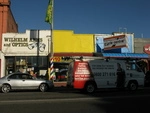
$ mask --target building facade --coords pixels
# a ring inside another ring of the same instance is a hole
[[[18,26],[15,20],[11,11],[10,6],[11,5],[10,0],[0,0],[0,51],[2,47],[1,43],[2,45],[2,33],[12,32],[17,33],[18,31]]]
[[[39,75],[44,75],[46,72],[47,68],[49,64],[50,58],[48,58],[49,54],[50,52],[51,54],[51,31],[49,30],[26,30],[26,33],[3,33],[2,38],[1,64],[1,77],[9,73],[15,72],[18,71],[25,72],[29,72],[31,71],[35,73],[35,72],[39,72]],[[87,56],[91,55],[91,57],[94,50],[94,44],[93,35],[91,34],[74,34],[73,31],[67,30],[54,30],[53,33],[53,39],[54,37],[53,44],[54,42],[53,49],[54,55],[53,60],[55,63],[55,67],[58,71],[61,68],[66,68],[66,66],[71,61],[63,58],[69,56],[80,56],[84,55]]]
[[[112,34],[96,34],[94,35],[95,39],[95,52],[98,53],[134,53],[134,34],[132,33],[114,33]]]
[[[145,44],[148,44],[148,39],[143,40],[139,39],[134,38],[134,36],[131,32],[131,34],[114,33],[116,34],[74,34],[74,32],[70,30],[54,30],[53,33],[53,51],[54,55],[53,59],[54,65],[55,63],[54,68],[58,71],[61,69],[66,69],[68,64],[71,60],[69,59],[65,59],[65,57],[82,56],[93,56],[95,52],[96,53],[121,53],[119,54],[128,53],[143,53],[142,49]],[[1,77],[9,73],[16,72],[16,71],[29,72],[34,72],[32,73],[38,72],[40,76],[41,75],[45,75],[47,68],[49,65],[50,58],[49,54],[51,53],[51,31],[49,30],[26,30],[26,33],[3,33],[2,38],[1,64],[0,66],[1,70]],[[123,47],[120,47],[114,49],[114,45],[109,50],[105,50],[106,46],[112,45],[114,42],[116,47],[117,47],[117,43],[118,44],[124,44]],[[141,42],[143,41],[143,45]]]
[[[2,35],[3,33],[12,32],[17,33],[18,31],[18,25],[17,25],[15,20],[11,11],[10,6],[11,5],[10,0],[0,0],[0,62],[1,65],[3,61],[1,61],[2,57],[3,59],[3,54],[1,54],[2,46]],[[0,64],[0,75],[2,73],[1,70],[1,69],[2,68]]]
[[[111,34],[76,34],[71,30],[54,30],[52,34],[50,30],[28,30],[24,33],[18,33],[18,27],[11,11],[10,5],[10,0],[0,0],[0,77],[10,73],[18,71],[25,72],[29,72],[33,73],[38,72],[39,75],[45,75],[47,68],[50,64],[49,63],[50,60],[49,55],[52,49],[54,55],[53,60],[55,64],[54,67],[57,71],[61,69],[67,68],[68,63],[72,61],[64,57],[81,56],[93,56],[93,53],[120,53],[124,54],[129,53],[143,53],[150,54],[150,40],[143,38],[135,38],[133,33],[120,33],[115,32]],[[53,44],[51,47],[51,41],[53,37]],[[110,54],[107,55],[111,57]]]
[[[135,51],[133,52],[138,53],[145,53],[144,49],[146,48],[144,48],[145,46],[150,44],[150,39],[148,38],[134,38],[134,47]],[[149,47],[148,46],[148,50],[149,52],[146,54],[150,54],[150,51]]]
[[[46,72],[48,65],[48,57],[50,47],[48,47],[50,38],[46,36],[51,35],[51,34],[50,30],[26,30],[26,33],[3,33],[2,38],[2,42],[1,61],[1,76],[3,76],[10,73],[18,71],[25,72],[39,72],[39,75],[44,75]]]
[[[54,47],[54,52],[57,53],[63,53],[61,52],[68,53],[90,53],[94,52],[94,45],[93,47],[94,43],[93,34],[73,34],[75,33],[71,30],[55,30],[53,31]]]

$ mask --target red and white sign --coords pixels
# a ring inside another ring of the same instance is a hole
[[[126,35],[117,35],[119,36],[114,36],[106,38],[104,38],[103,42],[104,40],[104,50],[106,50],[118,48],[127,47]]]
[[[150,44],[146,44],[148,45],[145,45],[143,49],[145,49],[143,51],[148,54],[150,54]]]
[[[81,76],[85,75],[89,75],[90,73],[89,69],[88,64],[87,62],[75,62],[75,74],[76,76],[80,75]]]
[[[74,86],[73,84],[74,88],[82,88],[80,89],[84,88],[86,81],[90,80],[91,74],[90,76],[90,72],[88,62],[76,61],[74,64],[74,72],[73,70],[74,78],[74,84],[73,82]]]

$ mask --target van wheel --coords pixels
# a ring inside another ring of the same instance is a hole
[[[138,86],[137,82],[133,81],[130,81],[128,85],[128,89],[131,91],[133,91],[137,90]]]
[[[85,87],[86,94],[87,93],[94,93],[96,89],[96,87],[94,83],[87,83]]]

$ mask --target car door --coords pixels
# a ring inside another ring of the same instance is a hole
[[[40,83],[40,81],[39,81],[34,77],[28,74],[22,74],[22,81],[23,83],[22,88],[25,89],[37,89],[39,87]]]
[[[7,79],[7,82],[10,84],[12,89],[21,89],[22,85],[22,81],[19,76],[19,74],[14,74],[10,75]]]

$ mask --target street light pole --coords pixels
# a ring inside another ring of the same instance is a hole
[[[39,75],[39,30],[37,30],[37,75]]]
[[[48,79],[54,79],[54,75],[55,77],[54,72],[54,65],[53,58],[54,54],[53,50],[54,52],[53,41],[53,30],[54,24],[53,26],[54,21],[53,17],[54,9],[54,0],[52,0],[52,6],[53,10],[52,11],[52,15],[51,28],[51,43],[50,47],[51,45],[51,50],[50,63],[50,76],[49,74],[50,78]]]
[[[49,59],[50,47],[50,35],[45,36],[48,38],[48,47],[47,60],[48,63],[47,64],[48,69],[50,67],[49,63]]]

